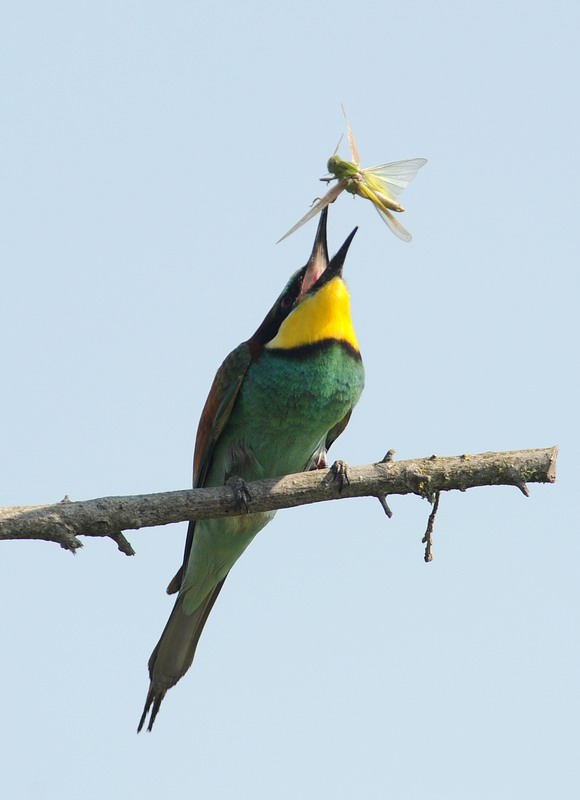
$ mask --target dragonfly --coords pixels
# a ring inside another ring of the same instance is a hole
[[[278,241],[282,241],[319,213],[337,198],[343,191],[370,200],[389,229],[399,238],[407,242],[411,241],[411,235],[401,223],[397,220],[392,212],[401,213],[406,209],[397,202],[397,198],[413,179],[421,167],[427,163],[426,159],[418,158],[388,163],[368,168],[361,168],[358,148],[344,108],[342,107],[346,123],[347,136],[353,161],[345,161],[337,155],[339,144],[327,164],[329,174],[320,179],[327,183],[336,180],[336,184],[320,199],[315,200],[309,211],[286,233]]]

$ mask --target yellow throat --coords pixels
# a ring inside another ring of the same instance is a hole
[[[283,322],[276,336],[266,346],[267,348],[292,349],[326,340],[344,341],[358,352],[359,348],[350,313],[350,298],[346,285],[340,276],[336,276],[310,296],[306,297],[290,314]]]

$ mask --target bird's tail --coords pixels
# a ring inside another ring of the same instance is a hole
[[[161,637],[148,662],[150,679],[150,685],[142,715],[137,730],[141,731],[151,708],[151,716],[146,730],[151,731],[161,704],[168,689],[175,685],[191,666],[199,639],[206,621],[224,582],[225,577],[208,595],[193,613],[187,615],[183,609],[183,596],[178,597]]]

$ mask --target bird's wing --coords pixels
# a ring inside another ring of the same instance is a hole
[[[325,446],[327,451],[338,437],[342,434],[346,427],[350,419],[353,409],[351,408],[347,413],[342,420],[337,423],[333,428],[331,428],[326,437],[326,441]]]
[[[194,489],[203,486],[216,444],[231,414],[236,399],[248,369],[253,359],[249,344],[244,342],[232,351],[226,358],[220,367],[215,377],[199,421],[194,453],[193,482]]]
[[[327,454],[329,449],[334,442],[342,433],[345,429],[350,419],[353,409],[351,408],[344,417],[329,430],[325,438],[321,441],[305,466],[305,471],[320,469],[328,467]]]
[[[193,488],[203,487],[216,445],[229,419],[241,386],[253,358],[249,344],[245,341],[228,355],[219,369],[215,377],[200,418],[194,451]],[[189,557],[195,529],[195,519],[189,523],[184,553],[183,563],[178,572],[167,587],[167,594],[173,594],[179,590]]]

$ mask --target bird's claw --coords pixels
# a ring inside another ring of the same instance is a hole
[[[348,474],[349,468],[347,463],[341,460],[336,460],[330,468],[334,480],[338,481],[339,487],[339,492],[341,492],[346,484],[350,484],[350,482]]]
[[[226,478],[225,485],[231,487],[233,491],[238,504],[244,508],[247,514],[250,510],[249,505],[252,499],[247,483],[241,478],[238,476],[232,475]]]

